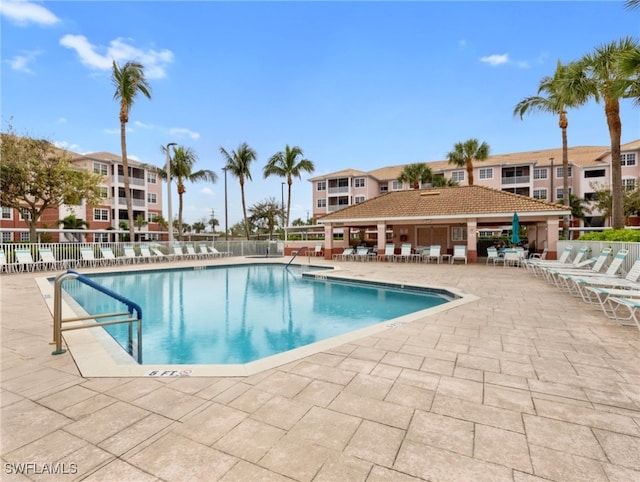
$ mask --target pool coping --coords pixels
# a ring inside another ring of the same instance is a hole
[[[363,328],[244,364],[203,364],[191,365],[155,364],[141,365],[131,358],[121,346],[104,330],[84,329],[63,332],[63,340],[81,375],[85,377],[229,377],[245,377],[307,357],[368,336],[374,335],[429,316],[475,301],[479,297],[448,287],[408,283],[393,282],[372,278],[340,276],[340,268],[335,266],[328,268],[324,265],[318,267],[323,269],[324,273],[321,277],[339,281],[381,284],[387,287],[412,287],[437,292],[445,291],[456,296],[457,298],[437,306],[398,317]],[[50,276],[36,278],[36,283],[50,312],[53,314],[54,296],[54,288]],[[63,319],[80,316],[80,307],[71,305],[63,298],[62,307]],[[135,268],[139,270],[162,269],[156,265],[136,266],[126,265],[115,268]],[[81,274],[96,274],[105,272],[89,270]],[[177,269],[174,267],[168,266],[163,269]],[[233,265],[247,263],[227,263]],[[225,266],[216,263],[216,267]]]

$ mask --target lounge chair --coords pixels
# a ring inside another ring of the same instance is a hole
[[[386,244],[384,254],[382,254],[378,255],[378,260],[381,261],[394,261],[395,255],[395,245],[393,244]]]
[[[452,255],[450,259],[450,264],[454,264],[455,261],[458,260],[464,261],[465,264],[467,264],[467,255],[466,246],[462,245],[454,245],[454,250]]]
[[[611,297],[632,298],[640,298],[640,284],[638,284],[636,289],[596,286],[584,286],[584,290],[586,294],[585,301],[593,305],[598,304],[606,316],[610,318],[614,318],[613,314],[610,311],[610,305],[607,300]]]
[[[349,248],[345,248],[342,253],[332,255],[332,259],[334,260],[338,260],[343,261],[351,259],[351,258],[354,253],[354,248],[350,247]]]
[[[400,261],[404,260],[406,262],[416,259],[416,255],[412,251],[412,245],[408,243],[403,243],[401,246],[401,250],[400,254],[395,255],[394,258],[396,261]]]
[[[98,261],[95,257],[95,255],[92,247],[81,247],[80,250],[81,258],[81,262],[82,266],[96,267]]]
[[[36,268],[39,268],[40,264],[34,261],[30,250],[16,249],[15,251],[16,263],[17,263],[16,267],[19,272],[27,271],[31,272],[36,270]]]
[[[537,275],[542,274],[538,270],[546,267],[565,266],[569,266],[571,260],[569,259],[573,250],[573,246],[569,245],[563,249],[563,251],[560,256],[557,260],[551,260],[532,258],[525,261],[525,267],[532,272]],[[585,246],[583,249],[585,253],[587,249]]]
[[[148,246],[140,246],[140,257],[143,261],[148,262],[152,262],[156,261],[156,257],[151,254],[150,249]]]
[[[201,259],[202,255],[201,254],[196,252],[193,244],[186,244],[185,246],[186,252],[187,250],[185,257],[189,259]]]
[[[174,255],[170,254],[171,255],[167,255],[155,247],[149,247],[150,252],[154,255],[157,260],[164,261],[168,261],[172,259],[173,259]]]
[[[498,252],[497,248],[493,248],[489,247],[491,248],[487,248],[487,253],[486,264],[488,264],[490,260],[491,261],[492,261],[494,266],[496,265],[495,264],[500,262],[504,263],[504,259]]]
[[[426,262],[431,262],[432,260],[436,260],[439,265],[442,261],[441,246],[439,245],[433,245],[429,247],[429,251],[428,253],[424,258]]]
[[[351,258],[360,261],[369,261],[375,253],[371,253],[370,249],[368,247],[364,246],[361,246],[357,247],[356,251]]]
[[[9,273],[13,271],[14,267],[14,266],[8,263],[6,257],[5,253],[3,249],[0,249],[0,272],[2,272]]]
[[[214,246],[209,246],[208,249],[214,256],[227,257],[232,255],[233,253],[230,251],[221,251],[217,250]]]
[[[176,243],[173,247],[173,259],[180,260],[184,258],[184,253],[182,248],[181,245]]]
[[[640,331],[640,322],[637,316],[637,311],[640,307],[640,299],[620,297],[609,297],[608,302],[611,307],[611,317],[625,324],[624,322],[632,320]],[[625,316],[618,312],[622,308],[626,308],[627,312],[627,316]]]
[[[102,257],[100,261],[101,265],[116,264],[120,264],[121,259],[117,258],[113,252],[112,248],[108,247],[100,247]]]
[[[594,302],[594,290],[590,288],[600,287],[603,288],[628,289],[640,289],[640,256],[624,278],[620,277],[616,275],[612,276],[606,276],[606,272],[604,276],[573,276],[567,281],[572,283],[571,292],[581,297],[586,302],[590,303]]]
[[[42,269],[54,270],[66,267],[66,261],[56,259],[51,248],[40,248],[39,251],[40,261]]]
[[[557,287],[571,291],[572,282],[571,277],[581,278],[590,277],[617,277],[617,273],[621,269],[622,264],[629,251],[624,249],[619,250],[604,273],[603,270],[611,252],[611,248],[607,248],[601,252],[591,269],[585,269],[587,268],[568,270],[549,270],[553,282]]]
[[[314,256],[324,256],[323,245],[321,244],[316,244],[314,249],[310,254]]]
[[[580,263],[580,266],[544,268],[542,272],[546,280],[550,283],[560,287],[559,282],[556,278],[561,275],[581,275],[588,272],[599,273],[604,267],[612,250],[611,248],[604,248],[595,259],[596,260],[590,259]],[[583,264],[588,263],[592,265],[591,269],[587,269],[587,265]]]
[[[125,246],[123,249],[125,258],[127,261],[133,264],[138,263],[140,260],[136,254],[134,248],[130,246]]]

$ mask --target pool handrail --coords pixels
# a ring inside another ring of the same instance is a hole
[[[62,347],[62,331],[72,330],[125,323],[128,323],[129,339],[128,353],[133,357],[133,344],[132,323],[137,322],[137,363],[142,364],[142,308],[136,303],[113,291],[101,285],[87,277],[71,269],[55,277],[54,286],[54,307],[53,334],[56,350],[51,354],[56,355],[67,352]],[[107,295],[128,306],[126,312],[100,314],[74,318],[62,319],[62,282],[68,279],[75,279],[90,287]],[[125,319],[107,321],[98,323],[81,324],[62,329],[62,322],[71,322],[118,316],[130,315],[130,317]],[[132,314],[135,310],[136,315]]]
[[[306,250],[310,249],[306,246],[302,246],[304,247],[301,247],[297,250],[294,253],[292,257],[289,261],[285,267],[286,268],[290,267],[289,266],[301,251],[306,249]]]

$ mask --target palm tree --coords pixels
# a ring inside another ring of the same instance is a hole
[[[191,182],[206,181],[214,183],[217,181],[217,174],[211,170],[201,170],[193,172],[193,165],[197,162],[198,158],[197,154],[190,148],[186,148],[183,146],[174,146],[174,155],[170,162],[172,179],[176,180],[179,199],[178,226],[182,226],[183,204],[183,196],[186,191],[185,181]],[[161,172],[161,177],[166,178],[166,172]],[[179,235],[182,237],[182,230]],[[165,146],[162,150],[166,150]]]
[[[265,226],[270,238],[271,240],[276,224],[276,219],[282,215],[282,206],[272,197],[255,204],[249,208],[252,223],[258,226]]]
[[[134,240],[134,222],[128,167],[126,140],[126,125],[129,119],[129,112],[134,102],[137,95],[141,93],[148,98],[151,98],[150,87],[144,75],[144,68],[141,63],[132,61],[127,62],[120,68],[116,61],[113,61],[112,72],[112,83],[115,87],[114,99],[120,101],[120,111],[119,115],[120,123],[121,145],[125,195],[129,224],[130,240]]]
[[[194,223],[193,223],[192,227],[194,231],[198,234],[203,231],[205,230],[206,226],[203,221],[199,221]]]
[[[62,224],[64,230],[78,230],[88,228],[89,224],[85,220],[77,218],[76,216],[72,214],[62,219],[58,220],[58,224]],[[73,240],[77,242],[81,241],[82,237],[81,233],[71,233],[70,235]]]
[[[569,176],[568,147],[567,134],[568,120],[566,114],[566,109],[580,106],[586,102],[587,98],[580,95],[578,91],[571,89],[567,79],[569,68],[558,61],[553,76],[546,76],[540,82],[538,88],[538,95],[526,98],[518,103],[514,109],[514,115],[523,118],[527,112],[544,112],[559,116],[559,126],[561,130],[562,140],[563,190],[563,198],[569,194]],[[563,238],[568,240],[569,218],[566,214],[563,220]],[[575,69],[575,64],[570,67]]]
[[[471,186],[474,184],[473,169],[473,163],[483,161],[488,158],[490,149],[488,144],[485,142],[480,143],[477,139],[473,138],[463,142],[459,142],[454,145],[454,150],[447,154],[448,163],[456,165],[458,167],[463,167],[466,169],[468,181],[468,185]]]
[[[224,168],[239,180],[241,191],[242,204],[245,233],[248,241],[250,238],[250,232],[247,215],[246,207],[244,186],[247,179],[252,181],[250,167],[251,162],[258,158],[256,153],[246,142],[239,145],[237,149],[230,154],[222,147],[220,147],[220,153],[224,156],[226,164]]]
[[[307,159],[302,158],[304,155],[302,149],[297,146],[290,147],[287,143],[284,152],[280,151],[273,155],[268,161],[263,170],[264,178],[274,175],[286,179],[288,187],[288,200],[286,213],[283,213],[283,225],[287,227],[290,216],[292,177],[296,177],[300,180],[303,170],[311,174],[315,168],[313,162]]]
[[[620,116],[620,99],[630,97],[637,92],[639,72],[629,77],[621,66],[622,58],[637,57],[640,46],[637,40],[627,37],[620,40],[599,46],[591,53],[586,54],[578,63],[578,68],[572,70],[570,77],[570,88],[575,90],[581,96],[592,98],[597,102],[603,101],[611,145],[611,155],[612,225],[613,229],[623,229],[625,224],[624,205],[624,199],[622,185],[621,152],[621,136],[622,126]]]
[[[397,179],[398,182],[404,183],[406,182],[410,184],[413,189],[419,189],[421,184],[431,183],[433,176],[432,170],[424,163],[414,163],[405,166]]]

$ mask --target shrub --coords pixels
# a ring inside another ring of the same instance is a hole
[[[592,232],[584,234],[579,237],[579,240],[588,241],[597,241],[640,242],[640,230],[624,229],[608,229],[598,232]]]

